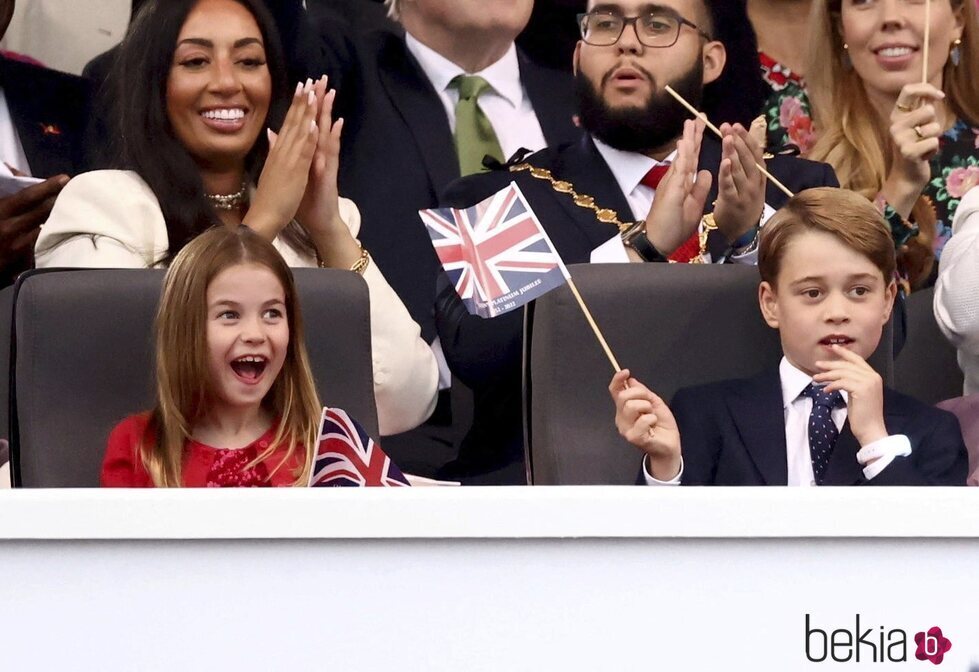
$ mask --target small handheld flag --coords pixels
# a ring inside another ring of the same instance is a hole
[[[438,257],[470,313],[487,319],[518,308],[564,283],[569,276],[567,270],[540,223],[516,183],[512,182],[506,188],[477,204],[465,209],[441,208],[419,211]]]
[[[512,181],[507,187],[474,206],[465,209],[441,208],[419,211],[442,265],[470,313],[485,318],[491,318],[521,307],[566,282],[616,372],[621,369],[561,258],[517,184]]]
[[[410,486],[407,480],[401,471],[369,436],[364,428],[340,408],[323,408],[319,440],[309,483],[310,487]]]

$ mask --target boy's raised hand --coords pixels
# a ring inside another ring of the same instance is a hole
[[[669,481],[679,473],[681,464],[681,446],[679,430],[673,415],[666,403],[636,379],[631,378],[629,370],[625,369],[614,375],[608,388],[616,407],[615,423],[619,432],[628,442],[644,451],[649,457],[649,473],[658,480]]]
[[[880,439],[885,438],[888,434],[883,418],[883,383],[880,375],[861,357],[842,346],[833,344],[832,348],[841,359],[816,362],[816,366],[823,370],[812,378],[819,383],[828,383],[824,391],[829,392],[845,390],[848,394],[847,415],[852,432],[862,447]]]

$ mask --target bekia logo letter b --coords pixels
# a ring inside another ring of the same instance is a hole
[[[915,654],[916,659],[923,661],[927,660],[936,665],[941,664],[945,653],[950,650],[952,645],[949,639],[944,636],[940,627],[934,626],[927,630],[927,632],[919,632],[913,637],[917,647]]]

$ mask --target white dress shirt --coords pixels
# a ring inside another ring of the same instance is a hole
[[[455,108],[459,98],[458,88],[449,84],[457,75],[477,75],[482,77],[493,87],[479,96],[478,105],[492,125],[506,160],[522,147],[535,152],[547,146],[544,135],[530,99],[521,81],[516,47],[512,44],[501,59],[479,72],[470,73],[420,42],[409,33],[405,35],[407,49],[416,59],[442,101],[453,133],[455,129]]]
[[[655,190],[641,183],[646,174],[655,166],[667,166],[672,163],[676,156],[675,150],[662,161],[658,161],[641,153],[624,151],[612,147],[593,136],[591,137],[599,153],[608,165],[620,189],[625,196],[632,210],[631,214],[634,221],[646,220],[655,196]]]
[[[662,161],[658,161],[641,153],[624,151],[611,147],[592,135],[592,139],[600,154],[608,165],[617,183],[629,203],[634,221],[644,221],[648,215],[657,191],[640,182],[652,167],[671,164],[677,155],[675,150]],[[611,263],[628,261],[628,257],[620,239],[614,238],[594,251],[591,258],[592,263]],[[757,263],[757,249],[740,255],[733,255],[729,258],[733,263],[752,264]],[[762,227],[776,211],[766,203],[760,223]]]
[[[783,356],[779,367],[785,424],[787,468],[787,486],[816,486],[811,460],[808,433],[808,424],[813,402],[811,398],[801,395],[807,386],[814,382],[811,376],[797,368]],[[897,457],[911,455],[910,440],[904,435],[890,435],[863,446],[857,453],[857,461],[862,465],[865,479],[871,480],[879,474]],[[669,481],[660,481],[651,477],[645,459],[642,466],[647,485],[677,485],[681,482],[683,470],[682,462],[678,475]],[[847,406],[831,410],[831,417],[838,430],[842,432],[847,416]],[[848,392],[841,391],[844,403],[848,403]]]
[[[944,334],[958,349],[958,360],[965,377],[964,394],[979,394],[979,187],[973,187],[962,199],[956,211],[952,226],[953,234],[944,247],[940,261],[933,306],[936,320]]]
[[[0,86],[0,161],[28,175],[32,175],[28,161],[11,116],[3,88]]]

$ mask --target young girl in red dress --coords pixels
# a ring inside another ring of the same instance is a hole
[[[156,321],[156,404],[152,411],[128,417],[115,427],[109,438],[101,476],[102,486],[142,487],[303,486],[308,483],[318,437],[322,407],[316,391],[305,348],[296,289],[289,268],[272,245],[247,228],[216,227],[200,235],[181,250],[167,273]]]

